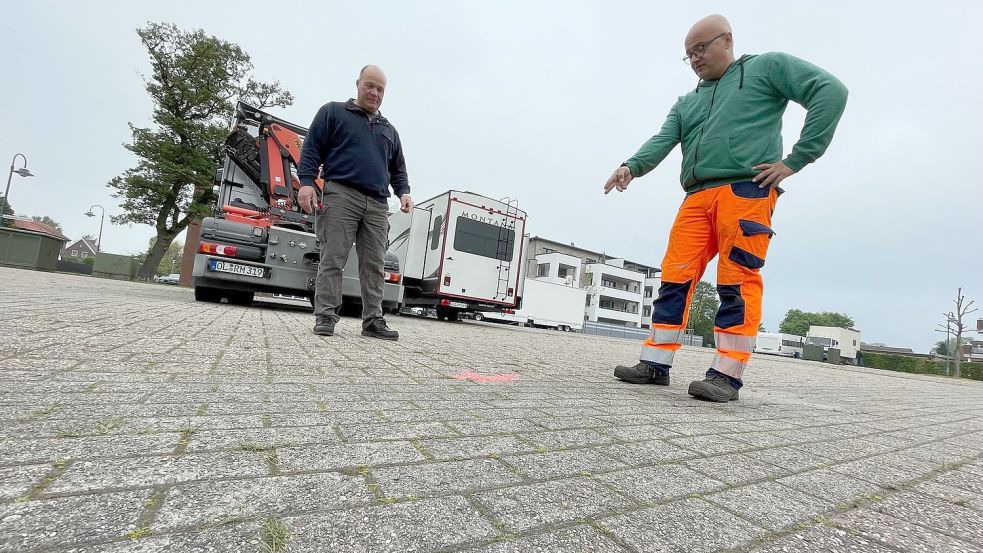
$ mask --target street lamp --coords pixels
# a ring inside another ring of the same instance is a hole
[[[30,177],[34,176],[26,167],[27,162],[26,158],[27,157],[20,153],[16,153],[12,159],[5,192],[4,199],[6,206],[10,207],[9,198],[9,192],[12,176],[15,172],[22,177]],[[15,161],[19,155],[23,160],[23,167],[15,170]],[[0,225],[2,225],[4,216],[3,209],[0,209]]]
[[[97,255],[101,250],[101,238],[105,213],[104,209],[101,205],[95,204],[83,215],[90,217],[94,217],[95,215],[92,210],[96,207],[100,208],[101,214],[99,233],[97,241],[97,246],[96,251]]]

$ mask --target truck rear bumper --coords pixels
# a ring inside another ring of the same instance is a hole
[[[306,267],[269,266],[265,264],[232,259],[198,253],[195,257],[193,268],[194,286],[198,286],[228,290],[250,291],[274,293],[313,297],[316,271]],[[254,277],[210,270],[210,263],[212,259],[256,267],[264,267],[268,275],[264,278]],[[400,305],[402,286],[391,283],[384,283],[383,308],[393,309]],[[344,298],[361,300],[361,292],[358,278],[345,275],[343,279],[342,292]]]

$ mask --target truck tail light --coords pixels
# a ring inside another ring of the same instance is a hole
[[[401,277],[400,273],[390,272],[384,272],[384,278],[385,282],[393,283],[397,284],[401,281]]]
[[[450,301],[447,299],[443,299],[439,302],[441,306],[446,307],[450,305]]]
[[[235,257],[238,249],[234,246],[223,245],[207,242],[201,242],[199,246],[199,253],[213,254],[230,257]]]
[[[510,315],[514,314],[514,310],[512,309],[506,309],[502,312],[505,314],[509,314]]]

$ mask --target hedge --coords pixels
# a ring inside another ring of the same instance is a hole
[[[862,351],[862,358],[863,366],[868,367],[909,373],[922,374],[945,375],[945,363],[936,361],[926,358],[905,356],[896,354],[878,353]],[[970,379],[983,381],[983,363],[975,362],[962,362],[961,367],[961,377]],[[954,370],[954,362],[950,362],[950,375]]]

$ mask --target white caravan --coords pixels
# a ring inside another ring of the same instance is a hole
[[[408,214],[398,211],[390,215],[389,248],[400,260],[404,291],[403,305],[435,308],[439,319],[455,320],[458,313],[468,311],[501,311],[520,308],[523,288],[526,213],[518,208],[515,200],[496,200],[473,193],[453,190],[421,202]]]
[[[802,347],[805,341],[804,337],[790,334],[759,332],[757,335],[754,351],[756,353],[779,355],[788,357],[801,358],[803,350]]]
[[[841,362],[847,364],[855,365],[861,342],[861,331],[849,328],[818,326],[810,326],[806,339],[807,344],[822,345],[825,353],[831,348],[839,349]]]
[[[474,314],[474,319],[480,321],[486,319],[513,323],[534,327],[552,328],[563,331],[579,331],[583,330],[584,312],[587,290],[580,288],[527,277],[524,284],[521,309],[502,312],[487,312],[479,311]]]

